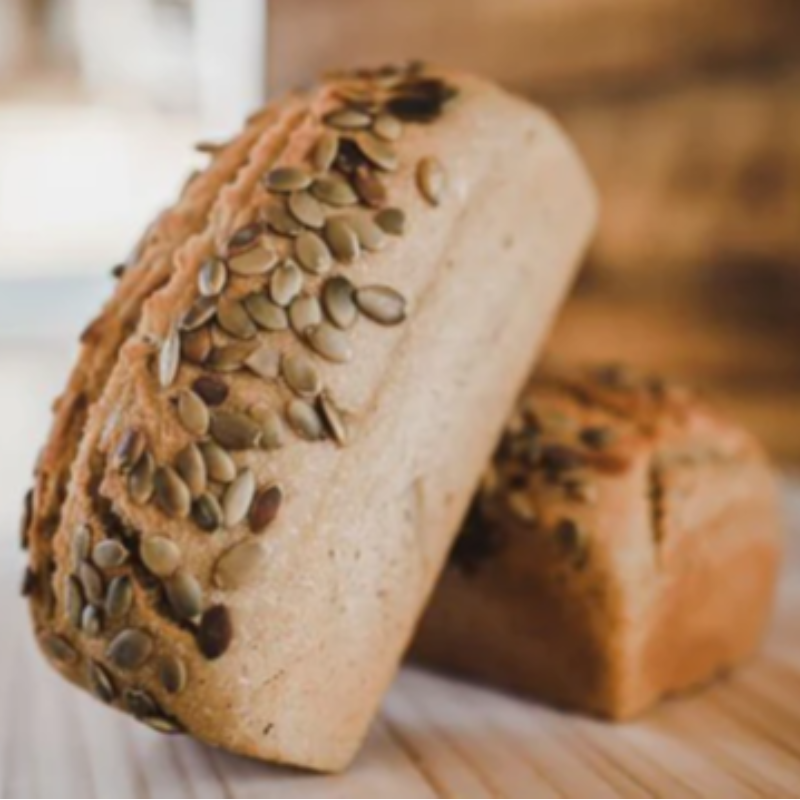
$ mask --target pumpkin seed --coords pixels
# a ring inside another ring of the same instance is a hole
[[[265,214],[265,218],[271,230],[278,235],[289,237],[294,237],[300,234],[304,229],[303,225],[296,220],[283,205],[273,204],[266,209]]]
[[[158,362],[158,368],[159,382],[163,388],[169,388],[174,382],[177,376],[180,364],[181,347],[180,346],[180,338],[176,330],[172,329],[168,334],[161,345]]]
[[[74,628],[79,629],[81,625],[83,610],[85,606],[85,599],[82,585],[79,579],[73,575],[67,578],[65,590],[65,605],[67,617],[70,623]]]
[[[156,732],[165,735],[177,735],[185,733],[184,728],[177,721],[158,715],[147,717],[140,721]]]
[[[176,656],[168,655],[163,657],[159,660],[157,670],[160,682],[167,694],[176,695],[182,694],[186,687],[188,682],[188,676],[187,669],[183,661]]]
[[[386,246],[387,240],[386,235],[383,231],[372,218],[364,214],[348,216],[348,223],[355,232],[362,248],[372,252],[379,252]]]
[[[84,593],[88,602],[99,605],[103,602],[105,589],[102,576],[98,570],[86,560],[79,567],[78,572],[78,576],[83,587]]]
[[[217,314],[217,320],[221,328],[232,337],[243,340],[248,340],[254,338],[258,332],[255,324],[247,312],[242,302],[224,296],[219,303]]]
[[[143,454],[147,444],[146,436],[140,431],[136,429],[127,429],[121,438],[114,455],[114,461],[117,468],[124,472],[128,472],[136,465]]]
[[[312,163],[316,171],[323,173],[329,171],[336,157],[339,147],[339,137],[334,131],[326,131],[321,134],[314,147],[311,158]]]
[[[227,250],[229,255],[235,253],[252,248],[261,236],[263,231],[261,225],[257,223],[251,223],[237,231],[228,242]]]
[[[203,597],[202,589],[199,583],[191,574],[184,570],[180,570],[165,582],[165,589],[168,601],[177,618],[181,620],[190,620],[198,617],[202,613]]]
[[[90,689],[92,693],[96,698],[105,703],[112,703],[116,697],[116,690],[112,678],[108,672],[103,666],[96,662],[92,661],[87,668],[87,677]]]
[[[334,174],[317,177],[311,189],[312,194],[319,200],[331,206],[338,207],[344,207],[357,204],[359,199],[353,187],[343,178]]]
[[[184,360],[198,366],[203,366],[208,359],[213,348],[213,341],[210,329],[207,326],[193,331],[184,333],[181,337],[181,354]]]
[[[182,390],[178,396],[177,408],[179,418],[184,428],[190,433],[199,437],[205,436],[209,428],[210,416],[208,408],[200,396],[190,390]]]
[[[257,424],[247,416],[241,413],[226,411],[217,411],[212,414],[210,431],[212,436],[217,443],[228,450],[244,450],[257,447],[260,441],[261,432]]]
[[[204,401],[207,406],[215,407],[224,403],[229,394],[229,388],[223,381],[215,377],[209,376],[201,376],[195,380],[192,386],[195,393]]]
[[[151,656],[154,648],[154,642],[150,635],[140,630],[134,629],[129,629],[120,633],[111,643],[106,654],[109,661],[120,670],[127,671],[137,670],[145,665]]]
[[[306,169],[299,167],[279,167],[270,171],[265,178],[265,184],[267,189],[273,192],[280,193],[286,193],[303,190],[312,184],[312,177]]]
[[[360,134],[356,140],[357,145],[364,156],[373,164],[380,169],[390,172],[395,171],[398,167],[399,161],[397,153],[392,144],[376,137],[370,134]]]
[[[123,701],[127,710],[136,718],[140,720],[147,718],[159,713],[159,709],[155,700],[147,693],[139,689],[126,689],[123,694]]]
[[[103,623],[102,614],[98,608],[89,604],[84,610],[82,617],[82,622],[81,626],[84,633],[90,638],[97,638],[103,633]]]
[[[288,387],[301,396],[310,397],[316,397],[322,390],[322,379],[312,360],[302,352],[284,355],[282,362],[282,373]]]
[[[167,466],[158,468],[154,476],[155,496],[156,502],[164,513],[171,517],[182,519],[188,517],[191,507],[191,494],[188,487],[172,467]]]
[[[384,286],[370,286],[356,290],[355,301],[362,313],[373,321],[386,326],[391,326],[399,324],[407,318],[407,304],[405,298],[394,289]]]
[[[241,589],[256,578],[263,569],[266,558],[266,552],[261,543],[253,539],[249,539],[235,546],[224,553],[218,560],[215,566],[213,580],[216,587],[226,591]]]
[[[429,157],[421,160],[418,166],[417,175],[418,186],[425,199],[433,206],[439,206],[443,200],[447,185],[446,173],[443,166],[439,160],[433,157]]]
[[[221,373],[230,373],[235,372],[243,368],[246,361],[259,346],[253,342],[237,342],[214,348],[211,353],[207,362],[208,368]]]
[[[210,297],[199,297],[185,314],[180,325],[182,331],[187,332],[195,331],[209,323],[214,317],[216,313],[216,298]]]
[[[373,121],[371,116],[364,112],[354,108],[343,108],[332,111],[324,117],[324,122],[331,127],[346,131],[364,129],[370,127]]]
[[[55,635],[49,635],[41,640],[42,645],[51,658],[60,663],[69,665],[78,661],[79,655],[73,646],[62,637]]]
[[[300,265],[308,271],[314,274],[323,274],[330,270],[332,263],[331,253],[325,241],[318,235],[311,231],[306,231],[295,240],[295,254]]]
[[[393,236],[402,236],[406,233],[407,220],[405,212],[397,208],[386,208],[378,212],[375,218],[376,224],[386,233]]]
[[[313,350],[326,359],[335,363],[345,363],[351,360],[353,354],[351,345],[344,333],[328,323],[324,322],[307,330],[306,336]]]
[[[261,245],[229,258],[228,265],[231,272],[242,277],[253,277],[263,275],[270,271],[278,262],[278,252],[271,246]]]
[[[88,559],[91,551],[92,537],[90,529],[85,525],[81,524],[76,529],[74,533],[71,548],[72,562],[75,569],[79,564]]]
[[[297,265],[292,261],[286,261],[273,272],[270,284],[270,296],[273,302],[282,307],[287,307],[301,291],[303,283],[303,276]]]
[[[388,193],[386,187],[377,175],[368,166],[362,165],[356,169],[353,178],[354,187],[358,195],[364,204],[372,208],[379,209],[385,206],[388,200]]]
[[[226,484],[231,482],[236,476],[237,472],[236,465],[233,459],[224,449],[214,442],[207,442],[199,445],[205,461],[208,478],[213,481]]]
[[[322,421],[314,408],[308,403],[299,399],[295,399],[290,401],[287,407],[287,417],[290,424],[297,434],[303,438],[310,441],[315,441],[322,438],[324,430]]]
[[[198,647],[207,660],[217,660],[225,654],[231,645],[233,634],[233,628],[230,615],[226,607],[220,605],[208,609],[203,616],[196,635]]]
[[[334,257],[338,260],[346,263],[350,263],[358,259],[361,253],[360,243],[357,235],[347,218],[341,217],[329,218],[325,225],[325,240]]]
[[[182,558],[180,549],[177,544],[165,537],[156,536],[145,539],[141,544],[140,555],[145,568],[152,574],[160,579],[166,579],[175,574],[180,567]]]
[[[354,286],[348,279],[342,276],[337,276],[327,280],[324,285],[321,296],[323,306],[328,317],[334,325],[343,330],[350,329],[356,322],[358,315],[358,310],[354,298]]]
[[[274,485],[264,489],[257,493],[250,510],[249,523],[251,531],[256,534],[262,533],[277,517],[283,502],[283,492],[280,486]]]
[[[293,302],[289,310],[289,316],[292,328],[296,332],[298,336],[302,336],[309,328],[319,324],[322,320],[322,309],[318,299],[310,295],[302,295]]]
[[[378,116],[373,125],[373,132],[379,137],[387,141],[396,141],[402,136],[403,130],[403,124],[399,119],[390,114],[384,114]]]
[[[224,262],[216,258],[211,258],[204,262],[200,269],[198,277],[198,287],[202,296],[207,297],[215,297],[221,294],[224,290],[228,280],[228,271]]]
[[[191,443],[178,454],[176,461],[176,468],[179,475],[188,488],[193,499],[197,498],[205,491],[207,484],[207,475],[205,462],[202,454],[197,444]]]
[[[97,544],[94,548],[92,555],[92,560],[97,567],[102,570],[111,570],[116,569],[124,565],[128,561],[129,553],[123,544],[115,540],[106,540]]]
[[[259,292],[249,295],[244,301],[244,307],[251,318],[258,326],[267,331],[274,332],[285,330],[288,326],[288,318],[284,309],[269,299],[265,294]]]
[[[307,191],[293,193],[289,198],[288,203],[288,207],[293,216],[301,223],[307,227],[314,229],[320,229],[324,224],[326,215],[324,205]]]
[[[262,436],[261,447],[265,450],[273,450],[280,449],[285,443],[285,430],[281,416],[275,411],[271,409],[267,409],[259,415],[259,422],[261,426]]]
[[[199,528],[204,531],[210,533],[214,533],[221,527],[223,520],[223,513],[220,505],[216,497],[212,494],[206,492],[197,499],[193,505],[192,512],[192,518]]]
[[[108,588],[105,599],[104,607],[109,618],[116,620],[124,618],[130,611],[132,607],[134,596],[132,583],[129,577],[125,576],[120,576],[112,580]]]
[[[342,446],[346,445],[348,441],[348,433],[345,421],[340,411],[328,395],[325,393],[319,398],[319,410],[324,423],[328,431],[336,442]]]
[[[223,496],[222,506],[225,526],[229,528],[234,528],[246,518],[254,497],[256,488],[255,474],[249,469],[244,469],[230,485]]]
[[[266,380],[273,380],[277,378],[279,373],[280,354],[276,350],[268,346],[263,346],[253,353],[247,360],[246,365],[254,374]]]
[[[128,492],[131,499],[136,505],[144,505],[150,502],[155,489],[155,463],[153,457],[149,452],[145,452],[128,477]]]

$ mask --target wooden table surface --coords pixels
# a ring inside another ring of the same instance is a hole
[[[183,738],[163,738],[69,687],[35,653],[23,603],[16,597],[20,557],[12,552],[16,539],[3,529],[0,544],[0,778],[2,798],[643,798],[795,798],[800,796],[800,483],[786,492],[792,535],[776,621],[761,656],[734,676],[693,697],[669,703],[638,723],[617,727],[557,713],[529,703],[408,669],[398,679],[360,759],[348,774],[335,777],[308,776],[230,757]]]

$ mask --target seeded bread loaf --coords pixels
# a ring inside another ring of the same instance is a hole
[[[755,652],[770,611],[780,558],[779,524],[772,475],[761,449],[746,432],[718,417],[684,389],[613,367],[584,374],[536,379],[524,394],[485,480],[416,641],[413,655],[422,663],[563,707],[615,719],[635,717],[661,698],[707,682]]]
[[[509,410],[593,228],[596,199],[573,149],[546,115],[479,79],[412,66],[333,76],[320,87],[278,102],[252,118],[240,136],[223,147],[204,146],[214,157],[208,170],[189,181],[178,204],[155,223],[124,270],[115,296],[84,335],[80,359],[56,410],[55,426],[41,459],[23,530],[31,560],[25,583],[42,649],[64,676],[163,732],[189,732],[202,740],[249,756],[321,770],[342,769],[355,755],[419,618]]]

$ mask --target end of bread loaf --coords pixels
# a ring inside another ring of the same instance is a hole
[[[211,166],[188,182],[179,201],[146,232],[102,315],[86,330],[78,363],[58,406],[23,528],[31,559],[26,584],[38,641],[63,676],[162,733],[186,733],[234,752],[270,761],[332,772],[346,766],[358,751],[439,572],[491,450],[594,227],[595,195],[575,152],[546,115],[479,79],[415,65],[336,75],[309,93],[293,95],[252,116],[242,134],[212,153]]]
[[[720,418],[687,390],[617,367],[536,379],[522,397],[420,631],[413,650],[417,661],[557,706],[614,719],[635,717],[664,697],[700,686],[745,660],[757,649],[770,615],[781,554],[778,507],[772,471],[760,446],[743,429]]]

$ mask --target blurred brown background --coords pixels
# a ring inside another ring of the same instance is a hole
[[[560,362],[612,358],[659,370],[703,386],[722,404],[758,430],[782,459],[800,463],[800,2],[793,0],[360,0],[272,0],[270,75],[275,90],[302,83],[332,64],[353,64],[416,56],[479,70],[554,109],[586,155],[605,202],[601,229],[587,269],[552,338],[547,359]]]

